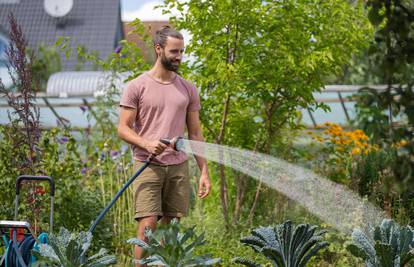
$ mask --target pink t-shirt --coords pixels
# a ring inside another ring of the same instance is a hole
[[[186,126],[186,118],[187,112],[200,110],[200,102],[198,93],[195,86],[177,74],[173,81],[167,84],[161,83],[152,78],[148,73],[144,73],[129,82],[121,97],[120,106],[123,106],[137,109],[137,115],[134,125],[134,129],[139,136],[149,140],[158,140],[162,138],[166,138],[170,139],[177,136],[183,136]],[[181,151],[176,151],[169,146],[164,152],[153,159],[153,163],[161,165],[174,165],[179,164],[187,160],[187,155]],[[134,159],[140,161],[144,161],[148,158],[149,154],[146,150],[136,146],[132,146]]]

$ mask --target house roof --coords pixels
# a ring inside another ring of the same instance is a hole
[[[120,0],[74,0],[73,7],[69,14],[62,19],[57,19],[47,14],[44,8],[44,0],[20,0],[15,3],[7,4],[0,2],[0,28],[9,29],[8,14],[11,12],[15,15],[17,22],[21,27],[29,47],[34,48],[41,44],[53,44],[59,36],[67,36],[73,38],[72,46],[75,48],[76,44],[80,44],[90,50],[96,50],[102,58],[106,58],[113,51],[117,44],[123,37],[123,33],[120,12]],[[62,56],[62,68],[65,70],[74,70],[77,64],[77,60],[74,56],[67,60]]]

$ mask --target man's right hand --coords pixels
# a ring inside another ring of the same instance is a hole
[[[164,144],[158,140],[154,140],[156,141],[148,141],[144,148],[151,154],[158,155],[162,153],[167,147],[168,146]]]

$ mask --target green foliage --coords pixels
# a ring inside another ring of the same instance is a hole
[[[389,126],[388,117],[383,108],[384,104],[381,104],[382,100],[380,98],[379,93],[375,90],[368,88],[361,88],[358,94],[354,95],[357,100],[355,108],[356,108],[357,114],[353,122],[356,125],[366,133],[374,143],[378,143],[382,140],[386,138],[389,131]]]
[[[83,260],[82,257],[86,257],[86,253],[91,244],[92,238],[92,234],[88,232],[71,233],[64,228],[61,228],[59,234],[49,234],[49,244],[41,244],[38,252],[34,250],[33,253],[37,259],[36,266],[45,266],[68,267],[99,267],[108,266],[116,263],[116,259],[115,256],[107,255],[107,250],[102,249],[96,254]]]
[[[383,81],[387,86],[385,90],[379,92],[374,90],[364,89],[357,96],[358,100],[357,113],[358,122],[373,135],[378,142],[384,141],[390,144],[403,140],[409,142],[403,152],[398,154],[396,161],[403,163],[393,170],[397,182],[401,183],[401,187],[410,188],[414,183],[414,163],[412,159],[414,152],[414,100],[412,72],[414,65],[414,49],[413,40],[414,7],[411,1],[394,0],[390,1],[380,0],[369,0],[367,4],[369,11],[368,17],[376,29],[375,36],[369,51],[370,57],[380,70],[379,75],[383,76]],[[398,121],[399,127],[395,127],[394,121]],[[410,193],[403,189],[402,194]]]
[[[173,219],[171,223],[158,229],[154,232],[148,229],[145,230],[145,235],[149,242],[145,242],[136,238],[128,240],[128,243],[136,245],[144,249],[145,253],[145,258],[139,261],[140,264],[146,264],[150,265],[182,267],[199,266],[210,266],[220,262],[220,258],[212,258],[211,254],[198,255],[194,255],[194,251],[197,247],[205,244],[204,234],[199,235],[197,236],[194,231],[194,227],[181,230],[177,220]]]
[[[414,243],[413,239],[414,233],[413,229],[409,226],[401,227],[392,220],[384,219],[380,225],[376,227],[371,236],[366,235],[365,233],[357,229],[355,229],[352,235],[354,244],[348,245],[348,250],[355,256],[361,258],[365,261],[366,266],[380,267],[385,266],[405,266],[414,260],[414,255],[412,251],[414,247]]]
[[[267,140],[277,137],[278,129],[287,123],[295,124],[295,110],[299,107],[318,106],[311,93],[320,90],[323,84],[322,77],[334,71],[349,59],[350,55],[366,41],[364,35],[368,29],[360,7],[353,7],[343,1],[290,1],[274,2],[263,5],[261,1],[165,1],[165,11],[175,8],[181,12],[180,16],[171,20],[179,29],[185,29],[191,33],[192,40],[185,50],[195,59],[189,66],[191,80],[195,81],[200,89],[203,100],[202,118],[209,140],[215,140],[219,135],[227,98],[229,98],[226,138],[226,143],[239,145],[241,129],[255,129],[244,134],[243,143],[252,149],[257,139]]]
[[[282,266],[286,267],[305,266],[310,259],[316,255],[319,250],[329,245],[327,241],[322,241],[322,237],[325,232],[324,230],[316,231],[317,226],[312,226],[308,224],[300,224],[295,226],[289,221],[287,221],[282,224],[277,225],[274,227],[260,227],[252,230],[252,236],[246,237],[241,239],[242,243],[250,247],[255,251],[262,254],[271,261],[273,266]],[[248,266],[255,267],[261,266],[261,265],[252,261],[242,258],[236,258],[235,262]]]
[[[56,227],[62,226],[74,230],[86,230],[103,207],[101,200],[101,195],[93,188],[85,186],[89,181],[85,180],[81,172],[82,166],[82,159],[79,154],[80,148],[80,144],[66,131],[59,129],[53,129],[44,133],[38,144],[37,149],[38,150],[36,172],[32,175],[47,175],[53,177],[56,183],[54,219]],[[1,126],[0,129],[3,137],[0,141],[0,175],[5,178],[0,179],[0,183],[2,190],[0,196],[0,217],[9,219],[13,218],[13,204],[15,189],[15,180],[19,175],[26,174],[19,169],[19,165],[14,162],[27,155],[27,147],[23,146],[16,146],[12,143],[16,133],[10,128],[6,126]],[[20,201],[21,205],[19,218],[33,222],[36,217],[35,211],[30,205],[27,190],[23,190],[23,194]],[[48,229],[47,225],[48,221],[48,200],[43,197],[35,196],[34,203],[40,204],[40,229]],[[102,222],[102,227],[97,228],[96,239],[102,243],[108,244],[111,237],[110,232],[106,229],[110,228],[108,218]]]
[[[54,46],[49,46],[42,44],[37,47],[37,48],[34,52],[36,56],[32,63],[33,79],[40,83],[40,87],[41,91],[46,91],[47,82],[51,74],[52,74],[61,70],[61,61],[60,56]]]
[[[391,187],[395,186],[392,175],[392,166],[394,163],[396,154],[395,148],[391,147],[370,151],[367,155],[362,155],[360,159],[354,163],[353,167],[350,174],[354,189],[356,189],[361,196],[367,196],[376,201],[378,197],[392,191],[397,191]]]

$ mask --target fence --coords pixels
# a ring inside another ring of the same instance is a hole
[[[56,88],[56,84],[55,83],[53,92],[39,93],[37,96],[38,101],[37,106],[40,108],[44,108],[49,109],[59,124],[68,129],[72,129],[70,120],[59,114],[58,109],[67,108],[79,109],[80,106],[87,106],[91,111],[95,103],[96,91],[90,91],[90,90],[83,94],[78,89],[75,94],[64,90],[59,92]],[[317,102],[329,104],[340,104],[340,106],[347,123],[349,123],[351,119],[349,112],[349,108],[347,108],[345,103],[355,101],[349,97],[349,94],[355,93],[364,86],[360,85],[326,85],[321,94],[315,96]],[[309,108],[305,111],[310,119],[311,125],[307,125],[311,128],[318,126],[318,122],[313,112]],[[0,98],[0,110],[9,108],[7,102],[4,98]],[[370,88],[377,90],[386,90],[386,85],[377,85],[375,86],[370,86]],[[329,94],[335,94],[335,97],[325,97]],[[95,76],[95,87],[99,82]]]

